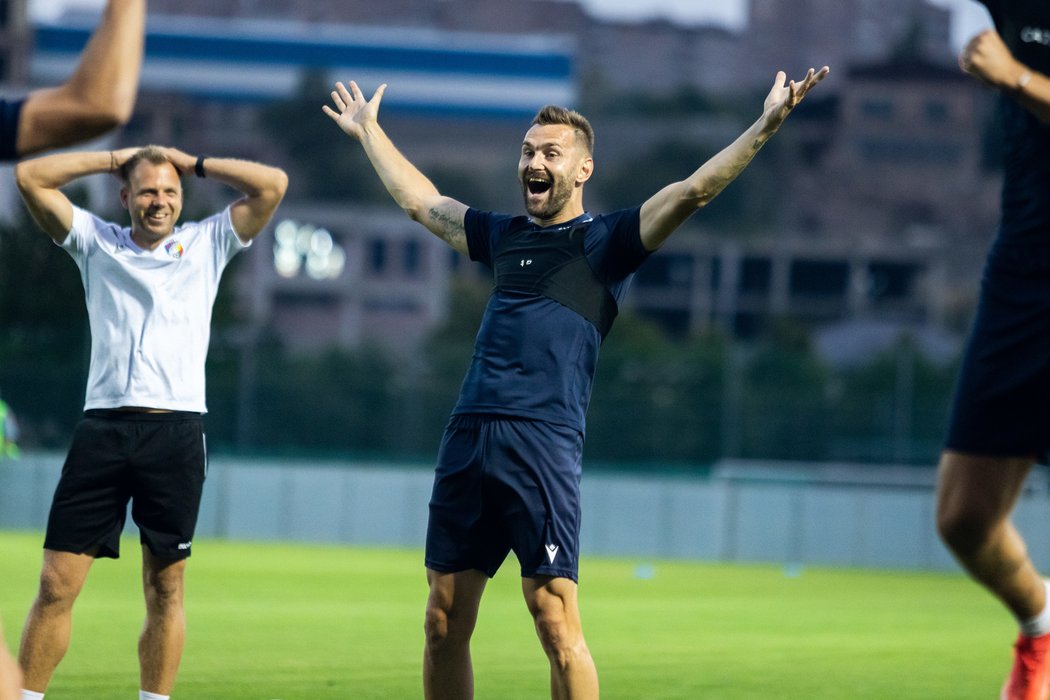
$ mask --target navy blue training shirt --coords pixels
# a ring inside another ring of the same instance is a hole
[[[571,426],[583,433],[601,339],[597,326],[563,304],[543,294],[495,289],[490,297],[475,342],[474,353],[453,414],[486,413],[540,420]],[[492,268],[501,242],[549,236],[567,236],[575,227],[586,224],[582,247],[590,268],[619,304],[625,295],[636,268],[649,256],[640,239],[640,207],[592,218],[586,214],[569,222],[543,229],[524,216],[500,215],[471,209],[466,213],[465,226],[470,258]]]
[[[1050,125],[1046,125],[1009,95],[1003,94],[1000,99],[1004,134],[1004,175],[1001,206],[1001,223],[997,247],[1036,246],[1044,250],[1050,248]],[[1045,75],[1050,75],[1050,3],[1046,0],[981,0],[991,14],[997,31],[1015,58],[1028,67]]]

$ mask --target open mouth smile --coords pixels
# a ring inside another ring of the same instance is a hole
[[[531,177],[526,178],[525,184],[529,193],[533,195],[540,195],[549,191],[552,187],[552,182],[549,180],[544,178],[531,176]]]

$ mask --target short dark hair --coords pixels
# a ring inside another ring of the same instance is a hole
[[[595,140],[594,131],[588,120],[579,112],[555,105],[547,105],[540,109],[532,121],[532,125],[564,125],[572,127],[575,131],[577,139],[585,148],[588,155],[593,155],[594,144]]]
[[[121,178],[124,182],[128,182],[130,174],[140,162],[145,161],[155,165],[159,165],[171,162],[162,150],[158,146],[150,145],[140,149],[122,165],[120,172]],[[181,175],[176,167],[176,171]]]

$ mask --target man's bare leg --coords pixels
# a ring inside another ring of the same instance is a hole
[[[67,651],[70,642],[73,605],[81,590],[94,559],[93,554],[76,554],[45,549],[38,594],[30,610],[24,627],[19,650],[19,662],[23,675],[23,687],[42,694],[46,689],[55,670]]]
[[[146,619],[138,644],[141,689],[158,695],[171,695],[183,651],[185,638],[184,579],[186,560],[173,561],[157,558],[144,545],[143,550],[143,585],[146,604]]]
[[[550,662],[551,674],[551,697],[555,700],[596,700],[599,696],[599,687],[596,669],[583,635],[578,603],[578,588],[576,582],[566,578],[537,577],[522,579],[523,592],[529,609],[534,619],[537,633]]]
[[[2,629],[0,629],[0,700],[19,700],[22,680],[21,673],[14,659],[8,651],[6,646],[3,642],[3,636]]]
[[[1028,555],[1024,541],[1009,519],[1034,460],[1030,458],[997,458],[976,456],[946,451],[940,461],[937,500],[937,525],[943,540],[962,566],[994,595],[1021,621],[1039,614],[1046,605],[1046,586]]]
[[[474,570],[451,573],[442,573],[427,568],[427,577],[430,589],[426,607],[425,626],[425,645],[423,671],[425,700],[469,700],[474,694],[470,641],[476,622],[481,598],[488,579],[484,573]]]

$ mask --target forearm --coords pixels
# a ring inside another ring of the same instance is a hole
[[[1045,123],[1050,123],[1050,78],[1043,74],[1028,68],[1022,64],[1018,64],[1017,76],[997,87],[1003,92],[1013,97],[1040,120]]]
[[[765,144],[778,130],[779,124],[767,114],[763,115],[731,143],[697,169],[684,183],[683,196],[695,209],[705,206],[742,173]]]
[[[396,147],[378,124],[374,122],[364,128],[360,142],[374,169],[388,192],[398,205],[415,220],[424,224],[428,215],[428,207],[441,196],[434,184],[414,166]]]
[[[15,169],[16,182],[20,190],[38,189],[55,190],[79,178],[94,174],[113,172],[120,166],[113,153],[108,151],[98,152],[75,152],[54,154],[20,162]]]
[[[219,181],[242,193],[249,198],[282,198],[287,185],[287,177],[283,170],[256,162],[231,158],[207,157],[201,162],[205,177]],[[190,168],[188,172],[194,172],[196,161],[194,159],[194,168]]]
[[[959,64],[961,69],[983,83],[1015,99],[1042,121],[1050,123],[1050,78],[1043,74],[1030,68],[1016,59],[1000,35],[993,30],[987,30],[972,38],[960,55]]]
[[[261,232],[268,223],[285,195],[288,184],[288,178],[285,172],[278,168],[242,159],[209,157],[202,160],[174,149],[169,149],[168,156],[181,172],[191,173],[197,170],[197,164],[200,163],[200,174],[223,183],[242,193],[243,197],[230,206],[230,216],[235,231],[242,241],[249,241]]]
[[[63,243],[73,223],[73,206],[59,188],[81,177],[94,174],[115,171],[121,163],[113,152],[76,152],[56,154],[20,162],[15,169],[15,180],[23,199],[33,218],[44,232],[56,242]]]
[[[640,229],[643,245],[650,251],[658,249],[671,234],[696,211],[709,203],[743,172],[761,148],[776,132],[782,120],[777,120],[767,111],[735,140],[706,162],[685,180],[669,185],[645,202],[640,211]]]

